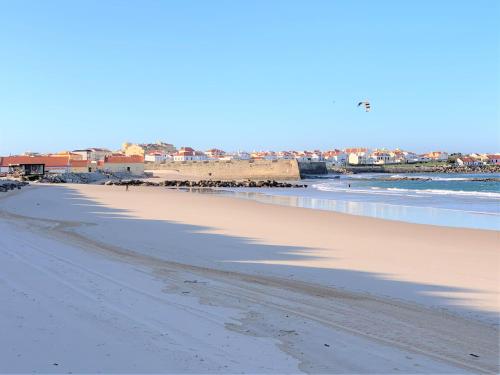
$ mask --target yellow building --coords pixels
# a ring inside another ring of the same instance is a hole
[[[166,154],[173,153],[177,151],[175,147],[171,144],[166,143],[161,141],[158,141],[154,143],[144,144],[133,144],[128,142],[122,143],[122,152],[127,156],[131,156],[138,155],[144,157],[146,153],[154,151],[158,151],[162,152]]]
[[[144,157],[145,153],[145,149],[140,145],[136,144],[124,143],[122,146],[122,150],[125,155],[128,156],[138,155]]]

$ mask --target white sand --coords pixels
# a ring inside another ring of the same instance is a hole
[[[127,193],[122,186],[63,185],[28,189],[0,200],[0,263],[6,272],[0,277],[0,297],[7,302],[0,307],[0,331],[9,333],[0,338],[0,371],[122,371],[273,372],[423,372],[498,371],[498,333],[499,281],[498,232],[432,227],[295,208],[272,206],[231,198],[184,193],[158,188],[132,187]],[[76,336],[85,335],[74,350],[68,350]],[[82,357],[89,355],[98,358],[91,367]],[[104,342],[108,351],[97,345]]]

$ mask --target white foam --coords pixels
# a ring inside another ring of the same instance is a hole
[[[494,192],[485,192],[471,191],[455,190],[433,189],[414,189],[369,187],[369,189],[351,188],[336,184],[328,183],[322,183],[320,184],[313,184],[312,187],[320,191],[333,192],[343,192],[379,195],[435,195],[464,196],[482,198],[487,198],[496,200],[500,200],[500,193]]]

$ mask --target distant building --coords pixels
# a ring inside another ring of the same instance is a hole
[[[133,175],[144,175],[144,157],[137,155],[132,156],[108,156],[106,157],[98,163],[98,168],[105,172],[116,173],[129,173]]]
[[[299,162],[303,163],[317,161],[323,161],[323,157],[321,152],[319,151],[303,151],[299,152],[294,152],[294,158]]]
[[[403,151],[399,149],[394,149],[396,150],[390,151],[388,152],[390,156],[392,159],[392,163],[396,163],[400,164],[403,163],[407,163],[407,162],[404,151]]]
[[[294,155],[293,152],[289,151],[281,151],[277,153],[277,158],[283,160],[290,160],[294,159]]]
[[[221,158],[225,156],[225,151],[219,149],[213,148],[204,152],[208,159],[216,160]]]
[[[168,160],[172,160],[173,158],[172,156],[162,151],[153,151],[146,153],[145,160],[146,162],[157,163],[163,163]]]
[[[195,151],[193,148],[189,147],[182,147],[178,152],[173,155],[173,160],[176,161],[194,161],[195,159]]]
[[[13,167],[21,165],[25,166],[36,165],[44,165],[44,173],[66,173],[70,171],[70,161],[69,157],[65,156],[11,156],[7,157],[0,157],[0,173],[7,173],[12,170]]]
[[[480,158],[486,164],[492,164],[496,165],[500,164],[500,154],[487,154]]]
[[[477,166],[482,165],[482,162],[476,159],[469,157],[460,157],[456,159],[456,164],[460,166]]]
[[[248,153],[244,151],[237,151],[239,152],[227,153],[222,157],[221,156],[220,160],[227,160],[225,161],[232,160],[249,160],[251,159],[251,155]]]
[[[388,151],[384,150],[376,150],[369,155],[370,158],[372,163],[378,165],[389,164],[393,164],[395,161],[394,157]]]
[[[251,158],[251,159],[258,160],[277,160],[278,158],[277,154],[273,151],[254,151],[250,154]]]
[[[344,152],[340,150],[331,150],[323,153],[323,157],[327,164],[331,166],[343,166],[347,164],[347,161],[348,155]]]
[[[207,155],[204,152],[200,151],[195,151],[194,158],[195,161],[204,161],[208,160],[208,159]]]
[[[310,157],[311,161],[316,162],[324,161],[323,155],[321,151],[317,150],[315,150],[311,153]]]
[[[145,156],[146,152],[146,149],[140,145],[136,144],[123,143],[122,149],[123,153],[127,156],[132,156],[136,155],[141,156]]]
[[[350,153],[348,157],[348,163],[351,165],[364,165],[373,164],[373,161],[367,153]]]
[[[137,155],[145,157],[145,155],[151,152],[157,151],[166,154],[174,153],[177,151],[174,145],[160,141],[153,143],[137,144],[133,144],[128,142],[122,143],[122,149],[123,153],[127,156]]]
[[[111,155],[112,153],[113,152],[108,149],[102,148],[87,148],[89,149],[84,149],[74,150],[70,153],[80,155],[82,159],[80,160],[84,160],[97,161],[102,160],[107,156]]]
[[[361,153],[368,153],[371,151],[367,148],[361,147],[358,147],[354,148],[348,148],[344,149],[344,152],[347,154],[356,153],[354,154]]]
[[[426,157],[430,160],[433,161],[447,161],[449,156],[449,154],[445,152],[439,151],[432,151],[434,152],[430,152],[424,155]]]
[[[415,153],[410,151],[403,151],[404,162],[409,163],[416,163],[420,161],[419,155]]]
[[[343,151],[348,155],[348,164],[355,165],[360,165],[373,164],[373,160],[370,156],[370,150],[367,148],[360,147],[356,148],[347,148]]]
[[[50,156],[65,156],[69,158],[71,160],[84,160],[82,154],[68,151],[62,151],[52,155]]]
[[[43,155],[42,154],[38,152],[27,151],[25,152],[20,156],[45,156]]]
[[[89,160],[78,160],[70,159],[69,164],[70,162],[70,172],[75,173],[86,173],[95,172],[97,169],[97,162],[93,162]]]

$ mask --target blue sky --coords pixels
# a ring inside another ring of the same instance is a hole
[[[425,1],[334,1],[251,0],[108,1],[24,1],[0,0],[0,154],[20,153],[26,150],[46,151],[101,146],[117,149],[123,141],[146,142],[161,139],[179,146],[188,145],[201,149],[217,146],[227,150],[248,149],[302,149],[359,146],[399,147],[419,151],[442,149],[453,151],[500,151],[499,110],[499,32],[497,24],[500,12],[499,1]],[[357,101],[371,100],[373,110],[368,114],[356,107]]]

